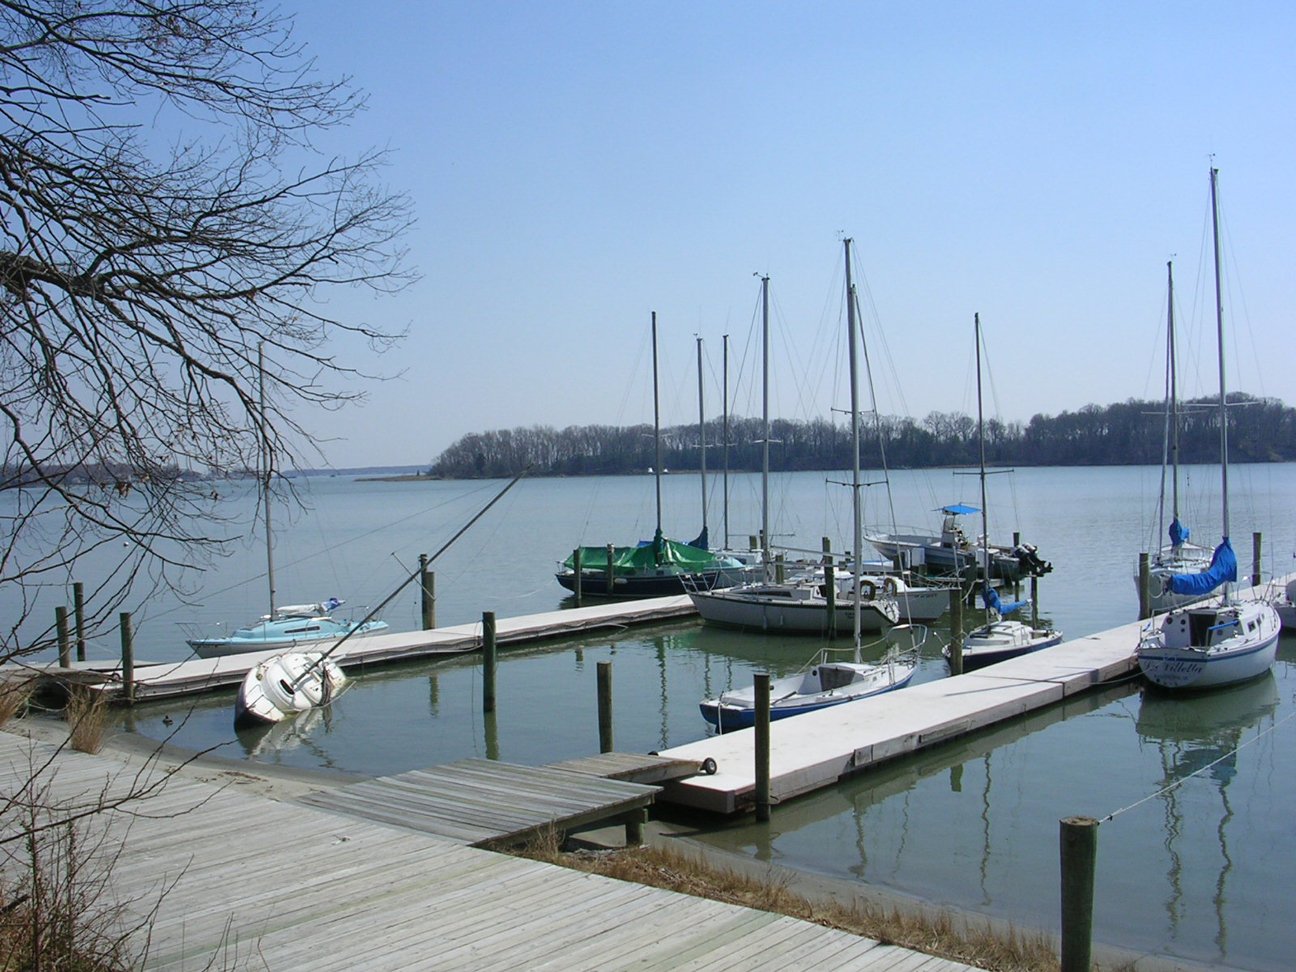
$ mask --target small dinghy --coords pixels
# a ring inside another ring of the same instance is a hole
[[[327,705],[339,695],[348,682],[340,667],[322,652],[286,652],[263,661],[248,672],[239,690],[235,710],[235,726],[240,727],[275,724],[288,717]]]

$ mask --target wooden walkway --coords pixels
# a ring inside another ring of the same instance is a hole
[[[1000,722],[1138,671],[1133,653],[1141,624],[1136,622],[958,676],[938,679],[867,699],[771,723],[770,792],[774,803],[835,783],[872,765]],[[755,783],[753,731],[747,728],[662,751],[660,755],[696,761],[715,759],[718,771],[715,775],[694,777],[669,785],[660,799],[726,815],[753,807]]]
[[[571,636],[598,629],[655,623],[697,614],[687,595],[609,603],[496,620],[496,642],[498,646],[516,645]],[[279,649],[206,659],[192,658],[180,662],[158,663],[135,662],[135,699],[143,701],[207,692],[237,686],[257,663],[284,650]],[[376,635],[346,641],[332,657],[346,670],[479,650],[482,645],[482,624],[476,623],[434,629]],[[120,695],[122,675],[120,661],[105,663],[75,662],[69,670],[50,663],[44,666],[0,665],[0,675],[28,677],[34,672],[50,678],[72,678]],[[327,650],[334,642],[311,644],[312,649]]]
[[[506,847],[519,844],[551,827],[562,834],[589,827],[625,823],[630,834],[643,820],[660,787],[621,781],[550,767],[537,768],[471,758],[442,766],[383,777],[309,794],[299,799],[306,805],[432,835],[472,846]]]
[[[176,775],[151,798],[86,818],[82,825],[106,838],[103,849],[121,849],[110,876],[112,897],[123,904],[122,921],[144,920],[154,908],[148,953],[134,965],[148,970],[253,969],[277,972],[419,968],[445,970],[772,970],[854,970],[870,972],[966,972],[968,967],[794,919],[519,859],[396,827],[350,818]],[[44,766],[45,800],[83,808],[163,776],[168,768],[111,755],[85,756],[0,731],[0,792],[5,798],[22,791],[33,766]],[[8,835],[20,814],[12,809],[0,821]],[[23,867],[12,855],[1,865],[13,875]]]

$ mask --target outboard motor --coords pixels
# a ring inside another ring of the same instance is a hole
[[[1036,547],[1030,544],[1022,543],[1013,549],[1013,554],[1016,558],[1024,574],[1028,576],[1042,576],[1050,572],[1053,568],[1051,563],[1044,561],[1038,556]]]

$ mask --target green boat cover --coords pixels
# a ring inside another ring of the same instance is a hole
[[[614,572],[636,572],[666,565],[676,566],[687,572],[714,569],[723,566],[737,566],[738,562],[726,557],[718,557],[711,551],[663,537],[650,541],[645,541],[635,546],[613,546],[612,551],[612,564]],[[606,570],[608,562],[607,546],[581,546],[580,551],[582,570]],[[563,565],[572,570],[574,566],[573,556],[569,555]]]

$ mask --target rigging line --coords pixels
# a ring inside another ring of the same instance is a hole
[[[1149,801],[1172,791],[1180,787],[1189,780],[1200,775],[1225,760],[1235,756],[1242,750],[1274,731],[1285,723],[1296,717],[1296,712],[1292,712],[1274,724],[1258,732],[1255,736],[1214,760],[1181,778],[1127,806],[1119,809],[1098,820],[1099,824],[1111,821],[1116,817]]]

